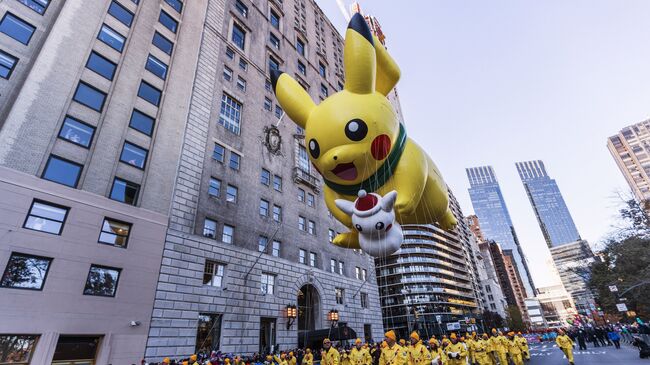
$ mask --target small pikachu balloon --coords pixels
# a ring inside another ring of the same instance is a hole
[[[417,144],[407,137],[405,128],[398,120],[387,96],[399,80],[400,70],[385,48],[371,32],[363,16],[357,13],[351,19],[345,35],[344,62],[346,78],[344,89],[332,95],[317,105],[299,83],[289,75],[278,70],[272,70],[271,75],[275,95],[288,116],[298,125],[305,129],[305,139],[312,163],[325,180],[324,195],[328,208],[336,218],[352,230],[338,235],[333,240],[334,245],[359,250],[359,232],[353,228],[352,217],[335,205],[337,198],[354,202],[361,189],[384,196],[394,190],[398,192],[394,206],[397,223],[403,224],[427,224],[438,222],[445,230],[455,227],[456,220],[450,210],[446,185],[433,161]]]

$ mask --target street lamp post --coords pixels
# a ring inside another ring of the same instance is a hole
[[[297,317],[297,309],[296,305],[287,305],[286,308],[286,315],[288,319],[286,328],[289,330],[295,321]]]

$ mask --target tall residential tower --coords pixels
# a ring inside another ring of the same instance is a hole
[[[607,146],[609,150],[633,192],[636,199],[645,207],[646,211],[650,210],[647,203],[650,198],[650,120],[646,120],[624,128],[617,134],[608,138]]]

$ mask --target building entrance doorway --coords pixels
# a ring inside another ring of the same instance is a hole
[[[321,323],[320,296],[316,288],[310,284],[306,284],[300,288],[297,294],[298,298],[297,297],[298,316],[297,320],[298,324],[298,347],[304,347],[306,343],[310,343],[307,337],[309,332],[321,327]]]
[[[276,318],[268,318],[262,317],[260,321],[259,352],[260,354],[264,354],[271,353],[276,347]]]

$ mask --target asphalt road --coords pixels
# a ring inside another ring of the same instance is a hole
[[[614,346],[598,347],[594,348],[588,346],[587,350],[581,350],[574,349],[574,363],[577,365],[597,365],[601,364],[605,365],[632,365],[641,364],[650,365],[650,359],[640,359],[638,350],[630,345],[621,344],[621,349],[616,350]],[[541,344],[534,344],[530,346],[531,352],[531,361],[525,364],[534,365],[567,365],[568,361],[560,349],[553,343],[543,343]]]

